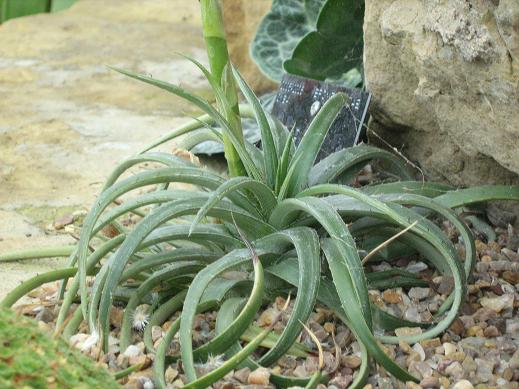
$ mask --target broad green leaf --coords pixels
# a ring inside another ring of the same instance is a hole
[[[251,46],[251,55],[258,65],[263,73],[273,80],[280,82],[283,75],[283,62],[291,56],[294,49],[303,37],[315,28],[319,10],[326,0],[273,0],[271,10],[263,19],[259,25],[255,36]]]
[[[103,187],[102,191],[113,185],[121,175],[132,167],[138,164],[153,162],[162,164],[168,167],[197,167],[196,165],[181,158],[170,154],[159,152],[149,152],[136,155],[129,158],[117,166],[106,181]]]
[[[450,208],[457,208],[463,206],[467,206],[483,202],[500,200],[519,201],[519,186],[512,186],[498,185],[494,186],[488,185],[490,186],[481,186],[457,190],[448,192],[435,198],[438,203]]]
[[[340,77],[353,68],[360,68],[362,64],[363,40],[364,1],[352,0],[327,0],[319,15],[317,23],[317,30],[309,33],[301,40],[295,48],[290,59],[286,60],[283,65],[288,73],[319,80]]]
[[[34,289],[44,284],[75,275],[78,269],[74,268],[64,268],[62,269],[56,270],[37,275],[19,285],[8,293],[0,303],[0,309],[5,308],[9,308],[21,298]]]
[[[110,259],[103,269],[107,269],[106,279],[101,296],[99,298],[99,321],[102,327],[103,343],[105,347],[108,334],[109,318],[109,308],[111,304],[113,291],[118,284],[123,271],[130,258],[139,248],[147,237],[151,236],[147,244],[148,245],[156,243],[153,236],[157,228],[169,220],[180,216],[183,214],[194,214],[205,202],[207,198],[180,200],[167,203],[156,209],[151,213],[129,234],[127,238],[117,251]],[[258,219],[251,219],[250,222],[243,223],[249,217],[236,207],[232,207],[221,213],[217,210],[219,206],[215,206],[209,211],[212,213],[216,212],[215,216],[223,218],[230,222],[236,221],[246,232],[252,236],[256,233],[263,234],[275,231],[274,229]],[[91,302],[90,314],[93,315],[96,307],[96,301]],[[92,324],[96,323],[95,317],[88,320]],[[183,225],[165,226],[164,228],[179,227]],[[262,223],[267,229],[261,232],[261,227]],[[163,240],[159,236],[158,241]],[[93,289],[97,289],[95,283]]]

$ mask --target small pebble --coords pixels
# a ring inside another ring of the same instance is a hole
[[[406,268],[407,271],[413,273],[418,273],[427,269],[428,269],[427,265],[425,263],[421,262],[411,262]]]
[[[258,320],[258,325],[262,327],[267,327],[271,325],[277,316],[278,315],[278,311],[272,308],[268,308],[268,309],[261,313],[261,314]]]
[[[454,333],[461,336],[464,332],[465,331],[465,327],[462,321],[458,318],[456,318],[451,325],[449,329]]]
[[[492,381],[493,377],[494,362],[488,359],[476,358],[475,360],[477,367],[476,374],[477,376],[481,382],[487,382]]]
[[[127,347],[123,354],[124,356],[129,358],[138,356],[142,354],[142,352],[138,346],[134,345],[131,345]]]
[[[35,318],[36,321],[40,321],[45,323],[49,323],[53,321],[54,319],[54,315],[51,310],[45,307],[39,311]]]
[[[440,382],[438,378],[436,377],[430,376],[423,378],[420,382],[420,386],[421,386],[426,389],[431,388],[439,388],[440,386]]]
[[[475,325],[477,326],[472,326],[467,329],[466,334],[467,337],[478,337],[482,338],[484,336],[483,331],[483,329],[479,326]]]
[[[467,356],[466,356],[462,364],[462,365],[464,369],[467,373],[474,372],[477,370],[477,365],[473,358],[469,355]]]
[[[513,355],[511,359],[509,361],[509,367],[514,370],[518,370],[519,372],[519,348]]]
[[[420,359],[420,361],[424,361],[426,356],[425,353],[425,352],[421,344],[419,343],[417,343],[413,345],[412,349],[419,355]]]
[[[392,382],[390,378],[386,377],[382,377],[377,379],[379,380],[377,381],[379,389],[393,389],[394,387]]]
[[[285,355],[278,360],[278,365],[284,368],[291,369],[295,368],[297,364],[297,362],[295,358],[289,355]]]
[[[251,370],[250,369],[246,367],[236,371],[234,374],[234,378],[240,382],[242,383],[246,383],[248,382],[248,378],[251,372]]]
[[[294,369],[293,374],[294,376],[302,378],[308,376],[308,374],[305,367],[303,365],[299,365]]]
[[[153,326],[152,329],[152,341],[155,342],[159,339],[163,337],[163,332],[161,327],[159,326]]]
[[[395,335],[398,337],[403,337],[413,335],[417,335],[422,333],[422,329],[419,327],[403,327],[395,329]]]
[[[250,373],[247,380],[248,383],[254,385],[267,385],[269,384],[270,374],[269,370],[265,368],[261,367],[260,367]]]
[[[326,322],[323,327],[326,332],[330,334],[335,331],[335,327],[333,323],[329,322]]]
[[[439,346],[441,346],[441,342],[439,338],[433,338],[431,339],[426,339],[420,342],[424,349],[435,348]]]
[[[440,294],[450,294],[454,289],[454,281],[453,277],[449,276],[442,276],[438,286],[437,287],[437,292]]]
[[[499,336],[500,334],[499,330],[495,327],[496,326],[491,325],[487,327],[486,327],[483,332],[484,336],[488,338],[491,338]]]
[[[341,364],[352,369],[357,369],[361,364],[361,358],[357,356],[353,355],[354,356],[342,356],[341,359]]]
[[[178,376],[178,371],[170,366],[166,369],[165,374],[165,378],[167,383],[173,383]]]
[[[457,351],[457,347],[451,343],[445,343],[443,344],[444,352],[445,356],[449,356],[451,354]]]
[[[353,378],[351,375],[347,375],[343,376],[344,375],[340,375],[333,378],[333,379],[329,381],[329,387],[333,385],[334,386],[339,389],[346,389],[349,385],[352,382]]]
[[[53,225],[54,229],[59,230],[63,229],[64,227],[73,223],[74,221],[74,217],[71,215],[66,215],[54,221]]]
[[[456,379],[460,379],[463,375],[463,368],[461,364],[457,361],[454,361],[446,367],[445,372],[447,375],[452,377]]]
[[[395,291],[390,289],[391,290],[386,290],[384,291],[382,296],[385,302],[392,304],[397,304],[403,302],[401,294]]]
[[[411,299],[420,300],[422,300],[428,297],[430,293],[430,288],[418,287],[414,287],[409,290],[408,295]]]
[[[498,313],[505,309],[513,308],[514,302],[514,294],[503,294],[502,296],[494,297],[485,297],[480,300],[480,304],[484,307],[490,308],[491,309]]]
[[[506,334],[510,335],[515,338],[519,338],[519,318],[515,318],[511,319],[507,319],[506,322]]]
[[[453,389],[474,389],[474,386],[467,380],[459,380],[453,387]]]

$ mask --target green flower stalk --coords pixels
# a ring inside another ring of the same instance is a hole
[[[238,98],[236,87],[230,64],[225,33],[222,13],[219,0],[200,0],[203,31],[212,76],[216,84],[222,86],[226,101],[218,101],[219,110],[228,121],[234,134],[243,145],[243,134],[240,117]],[[223,138],[225,157],[228,162],[229,174],[232,176],[245,176],[246,172],[237,152],[231,142],[228,136],[224,133]]]

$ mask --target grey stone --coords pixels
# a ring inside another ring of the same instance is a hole
[[[440,386],[439,378],[430,376],[431,377],[426,377],[421,380],[420,382],[420,386],[426,389],[431,388],[439,388]]]
[[[493,377],[494,362],[487,359],[484,359],[476,358],[475,361],[477,365],[476,376],[479,381],[485,383],[493,380],[494,376]]]
[[[392,382],[390,378],[385,377],[381,377],[380,379],[379,377],[377,381],[379,389],[393,389],[394,387]]]
[[[428,297],[430,293],[430,288],[418,287],[414,287],[410,289],[408,293],[409,297],[413,299],[420,300],[424,299]]]
[[[54,315],[50,309],[44,307],[44,308],[39,311],[35,318],[36,321],[42,321],[46,323],[49,323],[53,321],[54,317]]]
[[[463,377],[463,373],[464,373],[462,365],[457,361],[455,361],[445,368],[445,373],[455,379],[459,379]]]
[[[510,319],[506,319],[506,333],[510,335],[514,338],[519,338],[519,318],[514,318]]]
[[[484,307],[494,310],[496,312],[500,312],[504,309],[509,309],[513,308],[514,300],[514,294],[503,294],[502,296],[492,297],[485,297],[480,300],[480,304]]]

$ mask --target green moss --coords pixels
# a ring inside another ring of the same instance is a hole
[[[20,316],[10,310],[0,310],[0,388],[93,388],[118,388],[118,385],[105,368],[97,366],[94,362],[68,346],[66,342],[61,339],[55,340],[41,331],[35,323],[28,319]]]

